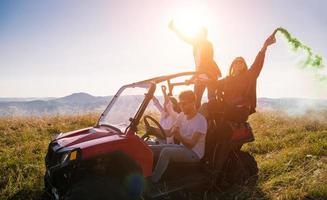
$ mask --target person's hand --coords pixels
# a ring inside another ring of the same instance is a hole
[[[177,133],[175,132],[179,132],[179,127],[175,126],[174,126],[170,129],[169,134],[171,136],[173,136]]]
[[[174,135],[178,132],[179,134],[180,130],[178,126],[174,126],[171,128],[171,132],[173,136]]]
[[[170,30],[175,31],[176,29],[175,28],[174,21],[172,20],[170,21],[168,26]]]
[[[164,95],[166,95],[166,91],[167,89],[165,85],[163,85],[162,84],[161,89]]]
[[[178,131],[174,131],[173,134],[174,138],[178,140],[179,141],[181,141],[182,135],[181,137],[179,129],[178,127]]]
[[[172,134],[173,133],[177,131],[178,133],[179,131],[179,127],[177,126],[173,126],[171,129]]]
[[[275,43],[276,41],[275,35],[277,31],[276,29],[266,40],[264,44],[264,48],[266,48],[271,45]]]

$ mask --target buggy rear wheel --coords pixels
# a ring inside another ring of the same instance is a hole
[[[257,163],[252,155],[247,152],[244,152],[240,150],[235,150],[231,151],[227,160],[224,166],[224,182],[226,182],[231,185],[253,186],[255,185],[258,179],[258,170]]]

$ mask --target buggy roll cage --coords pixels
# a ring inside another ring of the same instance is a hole
[[[197,76],[204,73],[198,72],[182,72],[180,73],[163,76],[161,76],[145,80],[131,84],[131,85],[135,84],[135,85],[147,83],[153,82],[151,83],[158,84],[167,81],[168,88],[169,92],[168,95],[172,95],[172,91],[174,87],[174,86],[185,85],[190,85],[195,83],[191,81],[186,81],[182,82],[172,83],[171,80],[176,78],[184,76],[188,76],[193,75],[193,77]]]
[[[101,115],[98,121],[97,122],[96,126],[99,126],[101,118],[107,114],[112,106],[120,95],[126,88],[141,87],[147,87],[149,88],[148,93],[145,94],[145,98],[140,107],[133,118],[130,118],[131,124],[125,129],[124,133],[127,133],[129,129],[136,133],[137,129],[137,126],[146,108],[153,97],[153,95],[156,89],[156,85],[163,82],[167,81],[168,89],[169,90],[168,95],[172,96],[172,93],[174,86],[186,85],[190,85],[195,83],[191,81],[188,81],[172,83],[171,80],[177,78],[185,76],[191,76],[195,77],[204,73],[198,72],[181,72],[183,73],[178,73],[169,75],[161,76],[156,77],[137,82],[122,86],[118,91],[113,97],[109,104]]]

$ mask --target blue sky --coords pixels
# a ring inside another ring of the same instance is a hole
[[[282,26],[308,46],[312,47],[313,51],[327,58],[327,3],[323,0],[298,0],[286,1],[278,0],[264,1],[260,0],[198,1],[154,1],[148,0],[130,1],[124,0],[108,1],[63,1],[36,1],[0,0],[0,97],[27,97],[64,96],[76,92],[87,92],[94,95],[111,95],[122,85],[159,75],[194,70],[194,64],[191,47],[179,40],[167,27],[169,20],[190,7],[204,8],[207,14],[209,35],[215,49],[215,59],[225,75],[233,57],[243,56],[250,66],[267,36],[277,27]],[[302,70],[297,66],[304,55],[292,52],[282,36],[277,35],[277,43],[268,50],[265,65],[258,81],[258,96],[271,97],[294,97],[327,98],[327,82],[317,82],[310,72]]]

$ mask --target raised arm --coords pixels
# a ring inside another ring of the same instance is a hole
[[[165,85],[162,85],[161,88],[163,94],[164,100],[164,104],[167,104],[169,100],[168,96],[166,90],[167,92],[167,89]]]
[[[182,32],[180,31],[176,28],[174,23],[172,19],[169,24],[169,28],[182,40],[187,43],[191,45],[195,45],[194,37],[193,39],[192,37],[188,36]]]
[[[154,106],[158,109],[160,113],[164,112],[164,109],[157,98],[154,96],[152,97],[154,98],[152,98]]]
[[[262,69],[264,63],[266,50],[267,50],[267,47],[275,43],[276,41],[275,37],[276,31],[277,30],[275,30],[272,35],[269,36],[266,40],[262,48],[257,55],[255,60],[250,69],[249,70],[253,77],[257,78],[259,75]]]

